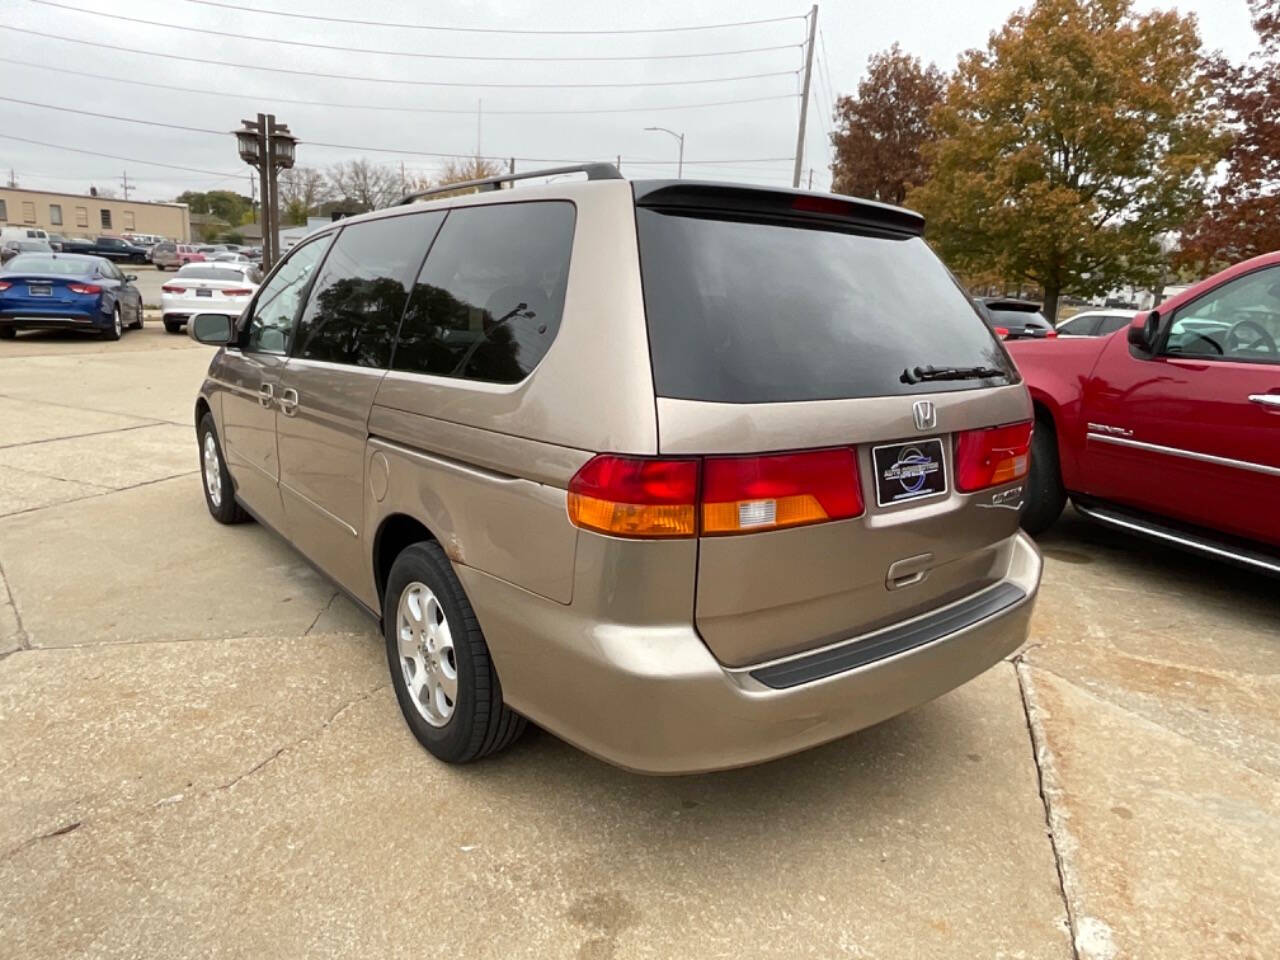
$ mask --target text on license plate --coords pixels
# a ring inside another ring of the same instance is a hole
[[[943,443],[939,437],[873,447],[872,453],[878,506],[886,506],[917,499],[945,494],[947,490],[947,482]]]
[[[195,293],[199,297],[212,297],[212,290],[208,289],[196,289]]]
[[[30,296],[51,296],[53,291],[50,284],[32,284],[28,287]]]

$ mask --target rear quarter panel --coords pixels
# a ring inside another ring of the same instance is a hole
[[[1020,340],[1007,342],[1005,346],[1020,371],[1039,415],[1042,411],[1051,417],[1057,436],[1061,471],[1065,487],[1079,491],[1085,481],[1081,473],[1081,461],[1085,440],[1085,420],[1083,403],[1086,385],[1110,336],[1091,338],[1043,340]],[[1111,336],[1126,336],[1126,331],[1122,330]]]

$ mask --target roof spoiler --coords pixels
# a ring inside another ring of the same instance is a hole
[[[575,173],[585,173],[588,180],[624,179],[614,164],[603,162],[594,162],[519,173],[510,173],[487,178],[458,182],[440,186],[406,195],[397,204],[404,205],[431,197],[471,188],[481,191],[501,190],[502,185],[509,182]]]
[[[790,221],[857,229],[900,237],[914,237],[923,235],[924,218],[914,211],[874,201],[840,195],[794,190],[680,180],[633,181],[637,206],[681,212],[737,216],[745,219]]]

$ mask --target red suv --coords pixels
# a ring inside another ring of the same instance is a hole
[[[1099,522],[1273,573],[1280,571],[1280,257],[1280,250],[1233,266],[1135,318],[1126,331],[1101,338],[1006,343],[1030,389],[1037,413],[1031,467],[1023,504],[1023,527],[1035,534],[1055,522],[1069,496],[1080,512]]]

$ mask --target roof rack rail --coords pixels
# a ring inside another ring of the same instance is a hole
[[[588,180],[624,179],[615,164],[604,162],[594,162],[519,173],[512,173],[486,178],[453,183],[406,195],[397,204],[404,205],[433,196],[469,188],[475,188],[479,191],[494,190],[500,189],[502,184],[513,181],[573,173],[585,173]]]

